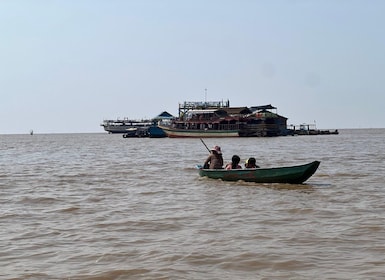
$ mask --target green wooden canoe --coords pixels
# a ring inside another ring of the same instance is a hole
[[[196,166],[199,168],[199,176],[206,176],[215,179],[221,179],[225,181],[236,181],[241,180],[249,182],[266,183],[281,183],[300,184],[304,182],[312,176],[316,171],[320,163],[319,161],[315,161],[303,165],[269,168],[245,169],[228,170],[222,169],[204,169],[200,166]]]

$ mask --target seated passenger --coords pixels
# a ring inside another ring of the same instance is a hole
[[[240,159],[241,158],[237,155],[233,155],[232,160],[232,162],[227,164],[225,168],[226,170],[237,169],[241,169],[243,168],[239,165]]]
[[[250,157],[246,162],[245,164],[245,168],[259,168],[258,164],[257,166],[256,163],[256,159],[254,157]]]

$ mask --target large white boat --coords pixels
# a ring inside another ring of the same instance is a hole
[[[101,126],[109,133],[119,133],[124,134],[125,138],[128,137],[147,137],[145,136],[156,138],[167,137],[164,131],[158,127],[158,123],[162,121],[166,121],[175,117],[169,113],[165,111],[160,114],[154,118],[150,120],[133,120],[125,118],[124,119],[108,120],[104,120]]]
[[[109,133],[127,133],[131,131],[136,128],[138,128],[149,127],[153,125],[153,121],[149,120],[136,120],[122,119],[118,119],[116,120],[104,120],[102,124],[101,125],[104,129],[106,131]]]

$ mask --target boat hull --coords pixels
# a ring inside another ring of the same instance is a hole
[[[104,126],[104,130],[109,133],[112,134],[120,134],[127,133],[130,128],[133,128],[130,126]]]
[[[173,138],[185,138],[189,137],[196,138],[205,138],[212,137],[210,138],[219,137],[239,137],[238,130],[196,130],[180,129],[176,129],[169,127],[159,126],[166,134],[168,137]]]
[[[149,137],[152,138],[162,138],[167,137],[166,133],[161,128],[157,126],[151,126],[148,131],[149,133]]]
[[[155,124],[151,121],[145,121],[125,120],[104,120],[102,124],[101,125],[107,133],[112,133],[116,134],[121,133],[127,133],[129,134],[132,130],[137,129],[147,129]]]
[[[318,161],[314,161],[308,164],[293,166],[270,168],[244,169],[227,170],[221,169],[205,169],[199,168],[199,176],[206,176],[213,179],[220,179],[224,181],[236,181],[241,180],[249,182],[264,183],[278,183],[301,184],[311,177],[315,173],[319,166],[320,162]]]

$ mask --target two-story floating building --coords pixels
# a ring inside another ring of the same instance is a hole
[[[222,101],[210,102],[185,102],[179,105],[179,116],[171,121],[168,125],[160,124],[159,127],[166,133],[168,137],[233,137],[242,136],[246,137],[257,136],[261,137],[266,136],[279,136],[287,134],[287,118],[271,111],[276,108],[270,105],[249,107],[230,107],[230,103],[227,99],[226,103]]]

